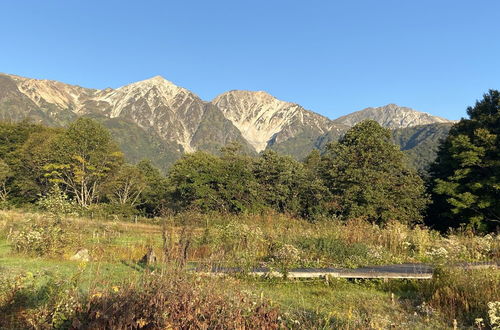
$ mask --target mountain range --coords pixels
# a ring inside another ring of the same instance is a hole
[[[394,142],[406,151],[417,168],[424,168],[435,156],[439,140],[445,137],[453,122],[449,120],[393,104],[381,107],[364,109],[333,120],[304,108],[298,104],[279,100],[266,92],[234,90],[222,94],[210,101],[203,100],[193,93],[159,76],[117,88],[95,89],[85,88],[56,81],[33,79],[7,74],[0,74],[0,121],[18,121],[29,118],[33,121],[53,126],[65,126],[80,116],[88,116],[98,120],[109,129],[129,161],[136,162],[144,158],[149,159],[157,166],[164,171],[184,153],[199,150],[215,152],[231,141],[238,142],[248,154],[256,154],[268,148],[302,159],[313,149],[322,149],[329,142],[337,139],[348,129],[362,120],[373,119],[385,127],[392,129]]]

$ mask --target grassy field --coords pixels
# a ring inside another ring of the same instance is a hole
[[[500,300],[500,273],[496,270],[467,271],[448,268],[449,264],[460,261],[479,261],[498,260],[500,241],[496,235],[478,236],[466,231],[451,233],[446,236],[421,227],[409,228],[398,223],[392,223],[383,228],[359,220],[343,223],[328,219],[314,224],[277,214],[254,216],[205,215],[189,213],[162,219],[140,219],[139,223],[112,221],[16,211],[1,211],[0,216],[0,313],[6,316],[0,324],[0,328],[63,328],[92,326],[98,328],[130,326],[155,328],[174,327],[262,327],[372,329],[398,328],[427,329],[462,327],[466,328],[493,327],[489,313],[500,313],[487,304]],[[427,281],[392,280],[388,282],[377,280],[294,280],[253,278],[240,274],[224,278],[209,278],[184,271],[195,265],[267,266],[282,270],[297,266],[327,266],[350,267],[404,262],[424,262],[434,264],[438,269],[435,279]],[[91,261],[70,261],[70,257],[80,248],[89,249]],[[151,248],[158,258],[157,264],[147,265],[137,262]],[[129,321],[122,324],[104,323],[117,318]],[[168,297],[158,296],[159,292],[169,292]],[[180,319],[192,322],[181,325]]]

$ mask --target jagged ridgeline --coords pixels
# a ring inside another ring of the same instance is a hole
[[[238,142],[248,154],[255,154],[269,148],[302,160],[313,148],[321,149],[329,142],[337,139],[348,129],[362,120],[372,119],[393,130],[394,142],[407,152],[417,168],[421,169],[434,159],[438,143],[448,132],[451,121],[407,108],[391,104],[383,107],[365,109],[334,120],[305,109],[298,104],[282,101],[265,92],[240,91],[234,90],[220,95],[211,101],[201,100],[197,95],[158,76],[115,89],[107,88],[102,90],[85,88],[56,81],[31,79],[13,75],[0,74],[0,121],[17,122],[27,118],[35,122],[51,126],[65,126],[80,116],[89,116],[102,122],[110,131],[129,161],[135,163],[142,159],[149,159],[158,167],[164,171],[184,153],[199,150],[216,152],[229,142]]]

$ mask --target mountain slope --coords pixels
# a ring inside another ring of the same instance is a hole
[[[417,111],[407,107],[402,107],[395,104],[389,104],[385,106],[373,108],[368,108],[337,118],[334,122],[339,124],[343,124],[351,127],[360,122],[369,119],[377,121],[381,126],[393,129],[410,127],[414,126],[431,124],[436,123],[449,123],[452,121],[422,112]]]
[[[108,118],[103,116],[91,115],[86,115],[98,121],[110,131],[113,139],[124,153],[126,161],[135,164],[145,159],[149,160],[161,171],[165,173],[174,162],[183,155],[178,149],[179,145],[166,142],[156,135],[145,131],[136,124],[121,118]]]
[[[142,153],[142,158],[151,157],[155,152],[170,153],[164,157],[153,157],[157,166],[165,169],[165,164],[158,164],[164,161],[170,163],[184,152],[190,152],[200,149],[216,150],[233,140],[243,145],[244,149],[250,152],[255,152],[241,135],[239,131],[224,115],[220,110],[213,105],[204,101],[186,89],[179,87],[159,76],[115,89],[96,90],[62,83],[56,81],[32,79],[12,75],[0,74],[0,120],[19,121],[27,117],[33,121],[54,126],[65,126],[80,116],[92,116],[107,124],[113,123],[110,127],[115,138],[130,159],[140,160]],[[138,149],[129,144],[136,143],[143,147]],[[159,141],[165,146],[160,148]],[[217,132],[209,130],[217,128]],[[148,147],[145,141],[149,141]]]
[[[102,90],[85,88],[55,81],[26,78],[14,75],[0,74],[0,121],[18,121],[29,118],[33,121],[53,126],[65,126],[80,116],[90,116],[100,121],[109,129],[129,161],[134,162],[147,158],[164,171],[185,152],[203,150],[215,153],[223,146],[230,142],[236,142],[242,145],[244,151],[250,154],[269,148],[302,160],[313,149],[322,149],[330,141],[336,140],[356,123],[366,119],[374,119],[383,126],[394,129],[394,141],[411,156],[417,167],[422,168],[434,157],[439,140],[447,134],[451,121],[392,104],[377,108],[369,108],[332,120],[304,108],[297,104],[279,100],[268,93],[236,90],[223,93],[210,102],[205,102],[193,93],[158,76],[114,89],[108,88]]]
[[[394,144],[398,145],[403,152],[407,155],[412,165],[418,170],[425,171],[430,163],[434,161],[436,157],[438,148],[441,140],[445,139],[453,123],[434,123],[432,124],[394,129],[391,130],[392,140]],[[327,144],[333,141],[337,141],[342,135],[335,132],[329,132],[319,137],[314,144],[314,148],[324,151]]]
[[[332,122],[328,118],[307,110],[296,104],[283,101],[277,99],[265,92],[260,91],[256,92],[248,91],[234,90],[218,96],[212,101],[223,113],[240,131],[243,137],[259,152],[271,145],[283,142],[302,133],[306,130],[319,136],[332,128]]]
[[[20,121],[27,117],[30,117],[39,122],[46,124],[52,124],[52,119],[26,95],[20,91],[15,80],[8,76],[0,75],[0,120],[12,122]]]
[[[412,127],[402,128],[393,130],[392,133],[393,142],[399,146],[409,157],[413,165],[420,170],[426,170],[429,164],[433,162],[437,155],[438,148],[442,140],[446,138],[453,123],[434,123],[436,124],[423,125]]]

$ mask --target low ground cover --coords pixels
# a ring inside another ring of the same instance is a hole
[[[467,231],[454,231],[445,236],[423,227],[411,227],[398,223],[390,223],[382,227],[357,219],[346,223],[329,219],[313,223],[280,214],[244,215],[205,214],[189,213],[153,220],[139,219],[137,223],[73,217],[58,218],[52,214],[2,210],[0,214],[0,268],[1,286],[0,308],[4,317],[2,327],[64,328],[73,327],[166,327],[171,326],[220,327],[362,328],[450,328],[455,323],[462,327],[494,327],[495,303],[500,295],[500,276],[497,270],[470,271],[450,268],[450,264],[462,261],[498,261],[500,239],[495,235],[476,235]],[[354,281],[334,280],[298,281],[247,277],[242,274],[226,278],[209,278],[183,270],[202,265],[231,265],[245,268],[266,265],[282,271],[296,266],[333,267],[351,267],[404,262],[423,262],[433,264],[438,270],[434,279],[427,281],[392,280],[388,282],[377,280]],[[81,248],[89,249],[90,261],[72,261],[68,259]],[[159,262],[150,266],[138,261],[151,248]],[[44,244],[33,244],[40,234],[45,239]],[[164,295],[155,295],[159,291],[170,291],[169,299]],[[116,324],[117,316],[129,323]],[[140,308],[139,301],[152,301]],[[192,323],[177,323],[186,318]],[[127,310],[129,318],[122,317]]]

